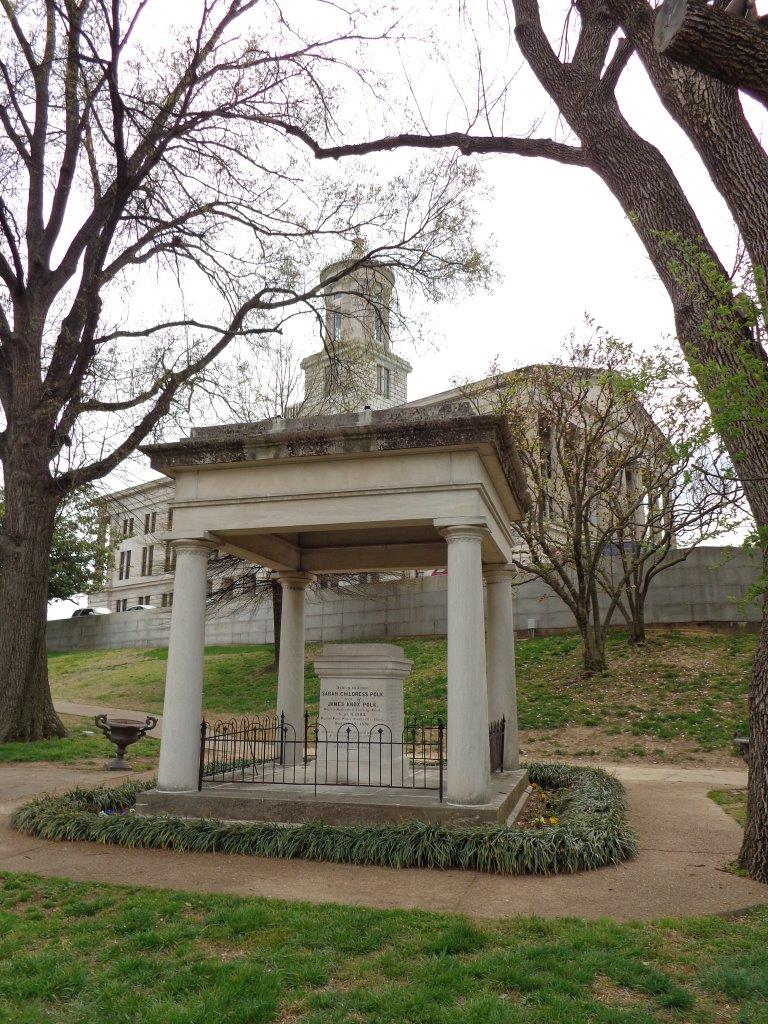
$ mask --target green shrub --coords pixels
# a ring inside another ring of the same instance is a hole
[[[537,763],[528,766],[530,780],[547,789],[564,790],[559,807],[559,823],[556,827],[518,828],[495,825],[456,827],[413,821],[393,824],[336,826],[315,822],[289,826],[279,823],[242,823],[131,814],[138,793],[154,786],[153,782],[129,782],[115,788],[77,789],[63,795],[41,797],[15,810],[11,820],[15,830],[49,840],[98,842],[131,847],[226,853],[393,867],[455,868],[503,874],[544,874],[581,871],[619,862],[635,855],[636,839],[626,820],[621,782],[600,769]]]

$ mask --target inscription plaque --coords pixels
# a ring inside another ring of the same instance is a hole
[[[322,654],[314,663],[321,684],[318,723],[319,740],[317,749],[318,775],[326,780],[365,785],[401,785],[409,779],[409,761],[403,756],[402,735],[404,723],[403,681],[413,665],[404,655],[402,648],[389,644],[339,644],[325,646]]]

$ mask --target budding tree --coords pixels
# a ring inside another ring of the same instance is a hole
[[[594,672],[606,669],[605,631],[619,617],[628,623],[632,643],[644,641],[644,605],[651,584],[661,572],[683,561],[696,546],[732,530],[744,519],[740,504],[741,491],[731,466],[715,436],[707,410],[680,357],[668,352],[635,353],[630,346],[598,330],[585,340],[570,339],[557,360],[506,372],[495,371],[487,381],[464,389],[478,407],[502,412],[508,417],[532,495],[532,506],[520,522],[511,524],[520,542],[514,559],[523,580],[537,578],[547,584],[571,610],[582,637],[584,670]]]

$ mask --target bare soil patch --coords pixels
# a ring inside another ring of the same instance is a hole
[[[574,725],[552,730],[521,730],[520,735],[520,755],[527,760],[544,760],[562,757],[615,762],[642,763],[653,765],[673,764],[734,770],[742,770],[746,766],[741,758],[724,750],[702,750],[697,742],[686,739],[616,733],[600,727],[578,726]]]

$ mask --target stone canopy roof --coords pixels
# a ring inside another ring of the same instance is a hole
[[[249,423],[193,428],[189,437],[172,442],[142,446],[140,450],[149,457],[153,468],[170,476],[177,470],[226,464],[314,458],[448,447],[482,443],[493,449],[520,510],[525,511],[531,503],[523,468],[506,418],[496,414],[478,414],[467,401],[424,407],[398,407],[393,409],[290,419],[280,417]]]

